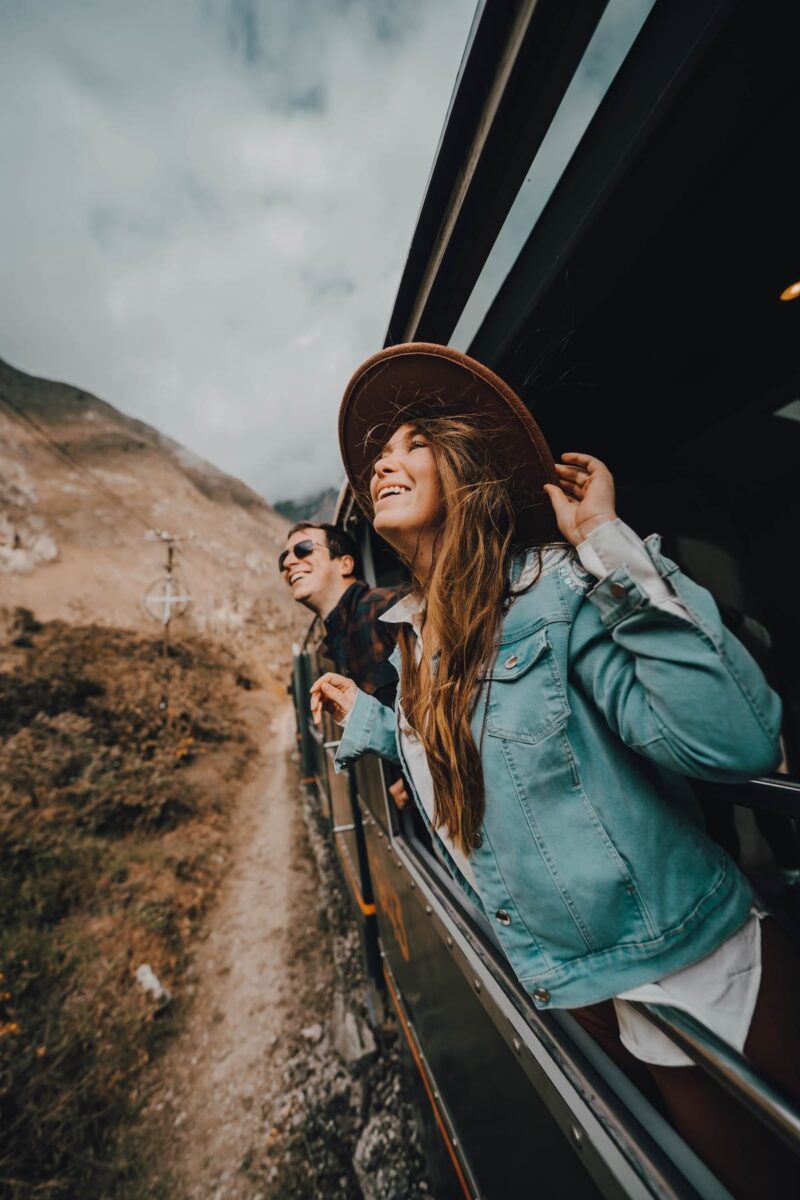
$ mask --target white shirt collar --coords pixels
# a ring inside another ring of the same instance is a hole
[[[419,635],[425,606],[424,600],[412,592],[403,597],[379,617],[381,621],[391,624],[408,623]],[[511,588],[512,594],[522,590],[532,581],[539,569],[539,560],[536,551],[530,551],[526,557],[521,574]],[[550,548],[545,548],[543,567],[549,564]],[[564,556],[562,548],[558,546],[555,553],[558,561]]]
[[[380,616],[380,620],[390,624],[410,623],[415,629],[419,627],[424,609],[424,601],[412,592],[402,598]]]

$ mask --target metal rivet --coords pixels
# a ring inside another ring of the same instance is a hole
[[[479,980],[475,979],[474,982],[474,987],[477,992],[481,992],[481,984]]]
[[[507,669],[511,669],[517,665],[518,661],[518,657],[514,654],[513,654],[508,657],[504,663],[504,667]]]
[[[415,889],[416,885],[414,881],[412,879],[410,885],[412,889]]]
[[[501,909],[496,912],[495,916],[498,923],[504,926],[509,926],[511,923],[511,918],[508,912],[505,909]]]
[[[430,905],[426,903],[425,908],[425,910],[426,914],[430,915],[432,913],[432,909]]]
[[[452,937],[448,936],[446,940],[446,943],[449,949],[453,947],[453,941]]]
[[[482,835],[478,831],[473,837],[472,842],[473,848],[477,849],[481,847],[483,843],[483,839]]]
[[[512,1045],[514,1050],[518,1055],[521,1054],[522,1046],[521,1040],[517,1037],[512,1038]]]
[[[571,1133],[574,1140],[579,1146],[582,1143],[584,1135],[582,1130],[578,1127],[573,1125],[571,1128]]]
[[[550,999],[550,993],[545,987],[537,987],[533,993],[534,998],[542,1003],[547,1003]]]

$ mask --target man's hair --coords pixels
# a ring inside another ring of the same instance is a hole
[[[286,535],[287,539],[298,532],[308,530],[317,530],[323,532],[332,558],[340,558],[346,556],[352,557],[354,562],[354,572],[356,576],[360,575],[360,562],[357,545],[351,536],[335,526],[327,523],[305,522],[301,521],[292,526]]]

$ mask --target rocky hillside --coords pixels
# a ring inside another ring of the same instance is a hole
[[[276,502],[274,506],[277,511],[293,524],[303,520],[307,520],[315,523],[332,522],[335,514],[340,492],[338,488],[330,487],[304,497],[298,500],[285,500]]]
[[[288,523],[256,493],[142,422],[126,417],[109,404],[73,386],[28,376],[0,360],[0,590],[5,608],[30,608],[40,620],[96,621],[116,627],[159,629],[142,606],[145,593],[161,579],[166,547],[151,531],[183,535],[177,551],[178,578],[193,598],[187,612],[174,626],[177,633],[203,632],[248,652],[256,650],[266,674],[283,673],[290,644],[308,622],[287,595],[274,564]]]

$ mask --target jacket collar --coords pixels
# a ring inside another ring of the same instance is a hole
[[[352,616],[354,611],[364,592],[369,590],[369,585],[361,580],[357,580],[346,589],[333,609],[324,617],[323,622],[327,633],[333,633],[337,631],[339,626],[345,627]]]

